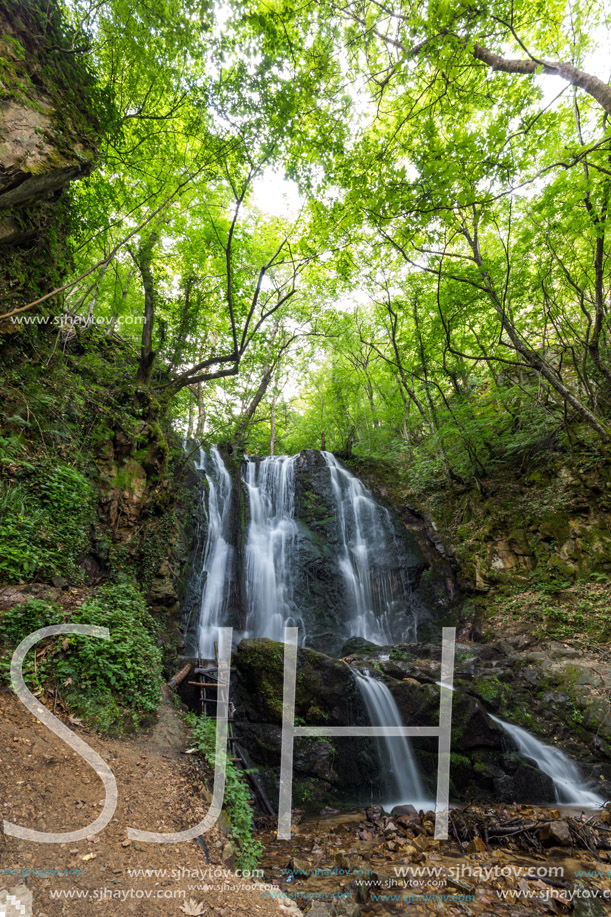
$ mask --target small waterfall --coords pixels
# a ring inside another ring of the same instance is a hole
[[[329,469],[337,513],[340,548],[339,565],[348,595],[349,609],[348,631],[350,636],[360,637],[379,645],[387,645],[397,641],[412,641],[417,639],[415,620],[401,633],[393,633],[392,613],[397,595],[404,602],[410,588],[405,581],[400,584],[393,582],[393,575],[382,566],[390,548],[395,547],[396,537],[389,512],[375,501],[360,480],[341,465],[333,454],[326,451],[322,454]]]
[[[557,802],[564,804],[589,808],[600,808],[606,801],[584,785],[583,777],[577,764],[561,751],[538,740],[524,729],[504,721],[488,713],[491,720],[498,724],[512,739],[521,754],[534,762],[540,770],[550,777],[554,784]]]
[[[227,607],[229,580],[232,572],[233,558],[233,549],[230,544],[230,525],[232,481],[230,475],[216,446],[213,446],[209,454],[201,450],[197,469],[204,473],[208,485],[207,504],[204,506],[208,528],[203,565],[204,576],[199,623],[199,652],[203,659],[214,659],[214,641],[218,639],[218,628],[225,623],[224,614]]]
[[[433,809],[435,804],[426,798],[426,794],[408,736],[383,736],[375,739],[377,750],[386,784],[385,789],[389,797],[382,803],[389,812],[395,805],[412,804],[417,809]],[[372,677],[369,672],[352,669],[372,726],[403,726],[397,706],[389,689],[383,682]]]
[[[295,463],[298,456],[274,456],[258,461],[246,461],[243,477],[248,493],[250,516],[246,545],[246,589],[247,607],[245,637],[266,637],[283,642],[285,626],[298,626],[302,643],[306,636],[303,622],[296,607],[294,596],[295,579],[297,572],[297,541],[298,529],[294,514],[295,482]]]

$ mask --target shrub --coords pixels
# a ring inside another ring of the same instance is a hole
[[[109,734],[118,734],[126,728],[138,728],[151,718],[159,705],[161,676],[161,652],[157,645],[156,628],[140,592],[131,585],[102,587],[95,597],[73,612],[69,618],[70,623],[105,626],[109,628],[111,637],[109,641],[78,635],[68,635],[50,639],[34,669],[34,654],[30,652],[24,666],[25,681],[34,692],[40,693],[46,684],[54,684],[64,702],[87,723]],[[3,673],[7,678],[11,652],[21,640],[37,628],[67,620],[58,608],[39,600],[11,608],[0,620],[0,640],[7,650],[2,665]]]
[[[254,821],[249,803],[250,795],[239,771],[232,762],[228,760],[225,753],[226,778],[224,804],[231,826],[231,834],[239,849],[236,864],[240,870],[253,870],[259,865],[263,848],[260,842],[254,839]],[[190,714],[189,724],[192,731],[194,744],[211,768],[215,766],[216,734],[216,720],[207,717]]]
[[[9,582],[18,582],[34,578],[49,579],[57,573],[77,581],[82,581],[82,571],[79,565],[80,556],[87,550],[88,532],[93,510],[93,489],[90,481],[75,468],[68,465],[59,465],[54,468],[41,468],[16,484],[6,484],[0,491],[0,510],[3,518],[0,524],[0,579]]]

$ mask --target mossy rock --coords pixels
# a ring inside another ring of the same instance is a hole
[[[568,538],[570,534],[569,518],[568,513],[561,511],[556,511],[544,515],[540,521],[538,526],[538,530],[542,538],[555,541],[559,545],[564,543]]]

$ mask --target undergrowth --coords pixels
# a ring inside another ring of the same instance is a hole
[[[12,651],[27,635],[44,626],[65,623],[106,626],[110,631],[110,641],[73,634],[46,639],[27,655],[23,668],[26,684],[35,695],[54,697],[56,693],[62,708],[67,708],[89,725],[109,735],[117,735],[128,729],[137,729],[151,720],[159,705],[161,678],[161,652],[157,646],[157,631],[141,593],[131,585],[102,587],[95,596],[67,616],[59,606],[38,600],[14,606],[0,618],[0,645],[3,651],[0,661],[0,673],[8,681]]]
[[[89,543],[89,531],[94,509],[94,491],[91,482],[75,468],[65,464],[44,463],[35,468],[10,451],[10,440],[2,439],[0,443],[0,462],[10,461],[19,468],[19,480],[4,480],[0,482],[0,581],[13,582],[35,579],[48,580],[59,573],[74,582],[82,582],[83,572],[79,562]]]
[[[509,596],[496,595],[490,605],[488,615],[490,624],[492,618],[518,622],[522,628],[540,640],[550,638],[561,641],[568,640],[590,646],[597,647],[611,642],[611,620],[609,616],[609,578],[603,574],[593,573],[589,579],[571,583],[559,580],[540,581],[533,577],[529,587],[517,589]]]
[[[249,792],[240,773],[223,752],[223,760],[226,770],[224,805],[231,824],[231,834],[238,848],[236,866],[243,871],[255,869],[259,865],[263,848],[261,843],[254,838],[254,821],[249,803],[250,797]],[[193,735],[193,743],[211,768],[215,767],[216,751],[216,720],[207,717],[190,714],[188,719]]]

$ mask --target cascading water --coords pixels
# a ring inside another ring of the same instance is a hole
[[[297,456],[266,457],[260,461],[247,461],[243,475],[248,494],[250,514],[246,545],[246,594],[247,604],[245,637],[266,637],[279,641],[284,640],[284,626],[298,626],[302,643],[306,636],[304,626],[295,603],[295,579],[297,568],[297,544],[298,528],[295,518],[295,465]]]
[[[233,549],[230,544],[230,523],[232,482],[230,475],[217,448],[213,447],[208,454],[201,449],[197,470],[204,472],[207,483],[207,503],[204,507],[208,529],[203,563],[204,579],[201,601],[198,644],[200,656],[205,659],[214,659],[214,641],[218,639],[218,628],[225,623],[224,616],[227,605],[229,586],[233,562]]]
[[[216,446],[208,452],[201,451],[197,468],[207,483],[202,506],[206,521],[204,545],[198,535],[196,567],[184,606],[188,631],[191,615],[199,608],[198,634],[190,633],[190,649],[211,660],[219,628],[236,619],[243,596],[244,631],[238,636],[265,637],[282,642],[285,626],[298,626],[300,642],[332,654],[350,637],[362,637],[377,645],[415,640],[418,621],[428,614],[414,590],[423,558],[402,539],[390,513],[375,501],[364,485],[329,453],[304,452],[296,456],[282,456],[246,461],[242,476],[248,499],[249,521],[242,565],[237,554],[237,527],[231,523],[239,518],[239,490],[232,488],[232,479]],[[589,808],[599,808],[605,801],[585,784],[577,764],[560,751],[539,741],[524,730],[491,716],[507,734],[520,754],[532,760],[553,782],[558,803]],[[384,779],[383,802],[386,808],[405,802],[427,810],[434,805],[426,795],[408,737],[386,736],[375,739]],[[352,670],[372,726],[402,726],[399,711],[387,686],[367,673]]]
[[[498,724],[511,738],[522,755],[534,761],[538,768],[552,779],[558,803],[587,808],[600,808],[606,801],[596,793],[585,786],[582,775],[577,764],[561,751],[540,741],[522,728],[506,722],[488,713],[491,720]]]
[[[385,809],[389,811],[396,805],[412,804],[416,809],[426,809],[434,808],[434,803],[426,795],[408,736],[382,736],[375,739],[378,755],[382,769],[387,798],[381,801]],[[372,726],[403,726],[397,706],[388,687],[383,682],[373,678],[369,672],[352,669],[358,687],[364,702]]]
[[[405,602],[409,584],[402,582],[397,590],[396,573],[384,568],[383,563],[391,547],[396,548],[396,537],[389,512],[375,501],[360,480],[341,465],[332,453],[322,452],[324,459],[329,469],[335,502],[340,542],[339,564],[347,592],[349,609],[347,628],[350,636],[357,636],[379,645],[386,645],[398,641],[413,641],[417,639],[417,621],[415,615],[406,625],[405,616],[401,615],[402,632],[398,634],[393,626],[393,610],[398,597]]]
[[[215,629],[226,622],[229,595],[239,592],[230,581],[235,572],[242,581],[244,628],[241,637],[267,637],[281,642],[285,625],[299,626],[301,644],[325,636],[325,647],[337,649],[350,637],[362,637],[375,644],[387,644],[416,639],[417,618],[426,612],[413,594],[416,574],[422,559],[412,553],[398,536],[390,513],[376,502],[358,478],[342,467],[331,453],[304,453],[294,456],[277,456],[245,461],[242,476],[247,492],[249,519],[242,567],[234,565],[229,526],[232,510],[231,478],[216,447],[208,453],[201,452],[199,467],[208,481],[208,500],[205,508],[208,519],[207,539],[200,574],[203,582],[200,619],[200,651],[207,656],[212,655]],[[305,545],[301,535],[309,531],[302,518],[296,519],[296,493],[308,478],[297,479],[297,474],[321,474],[318,500],[331,523],[326,533],[322,577],[332,575],[331,589],[321,600],[321,589],[310,591],[310,585],[319,575],[318,568],[308,566],[318,534]],[[318,467],[306,464],[317,454]]]

